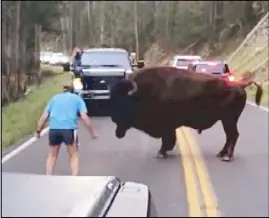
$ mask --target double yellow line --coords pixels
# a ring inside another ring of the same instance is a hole
[[[218,204],[207,170],[196,142],[193,137],[189,128],[183,127],[176,130],[177,140],[177,144],[181,155],[182,165],[184,169],[185,185],[186,186],[187,198],[189,209],[189,217],[221,217],[220,212],[218,208]]]

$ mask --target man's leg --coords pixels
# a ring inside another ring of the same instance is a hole
[[[78,130],[75,130],[76,134],[76,140],[77,150],[79,146],[79,139],[78,134]],[[75,134],[75,133],[74,132],[74,134]]]
[[[50,146],[48,154],[46,161],[46,173],[47,175],[51,175],[54,174],[55,170],[56,163],[60,148],[61,142],[62,144],[63,139],[59,131],[51,130],[49,132],[49,142]]]
[[[77,142],[77,130],[69,130],[71,131],[66,132],[64,139],[65,144],[67,145],[67,149],[69,156],[69,163],[70,165],[71,173],[73,176],[77,176],[79,172],[79,156]]]

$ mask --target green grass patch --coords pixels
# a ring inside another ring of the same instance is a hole
[[[44,81],[44,83],[37,87],[34,91],[30,93],[24,98],[16,102],[10,104],[2,108],[2,150],[9,146],[19,141],[22,137],[35,131],[36,126],[37,122],[43,111],[45,106],[50,98],[55,94],[61,91],[63,83],[67,82],[71,75],[67,72],[59,74],[57,71],[54,76],[52,76]]]

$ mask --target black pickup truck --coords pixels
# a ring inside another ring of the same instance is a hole
[[[133,67],[141,68],[145,66],[143,61],[138,61],[137,65],[132,65],[127,51],[123,49],[117,48],[93,48],[82,51],[81,58],[80,64],[72,68],[73,74],[73,82],[74,88],[75,93],[79,94],[85,101],[88,107],[89,112],[93,109],[98,109],[99,113],[103,109],[109,108],[107,105],[109,98],[110,91],[110,86],[116,82],[120,80],[125,78],[133,72]]]

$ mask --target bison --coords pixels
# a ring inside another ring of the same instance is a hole
[[[113,85],[110,90],[111,118],[116,125],[115,137],[122,138],[125,136],[127,130],[133,127],[144,132],[152,137],[162,139],[162,144],[157,156],[166,157],[168,151],[174,148],[176,141],[176,137],[175,130],[182,126],[186,126],[195,129],[200,133],[205,130],[213,126],[217,121],[221,120],[226,136],[226,143],[217,156],[226,161],[230,161],[233,156],[236,143],[239,136],[237,125],[238,120],[246,104],[246,92],[244,88],[252,84],[257,85],[256,100],[256,104],[259,105],[263,92],[261,86],[254,82],[250,76],[244,78],[236,83],[228,84],[220,78],[204,74],[192,74],[186,70],[165,66],[163,67],[152,67],[139,70],[130,78],[118,82]]]

